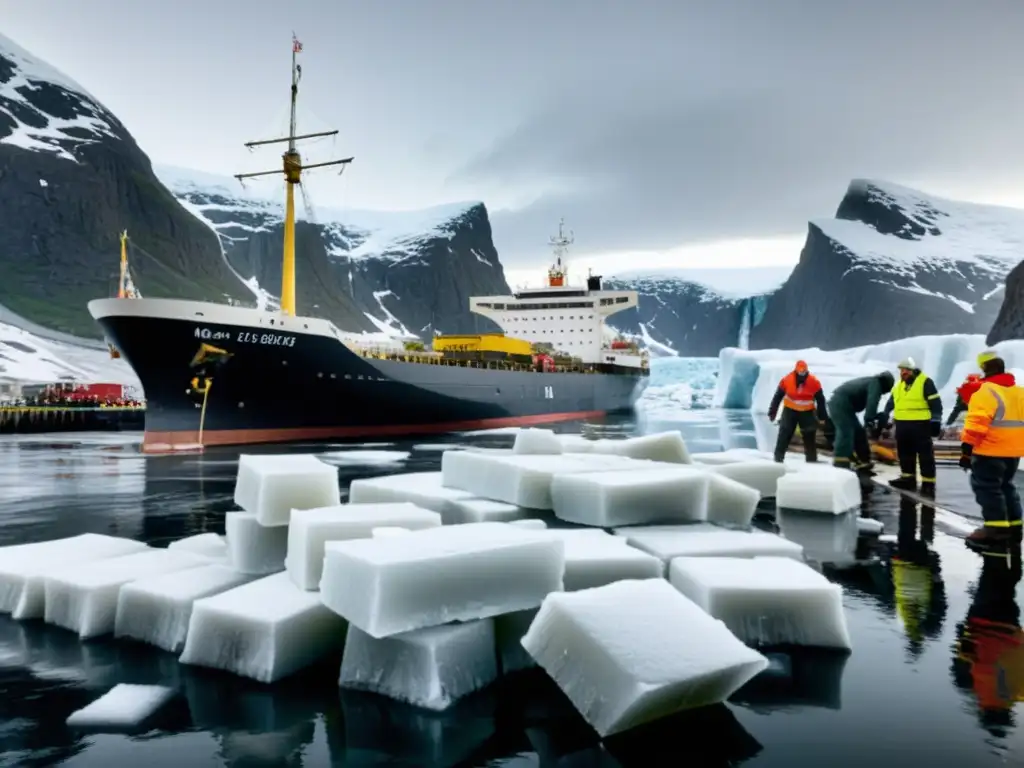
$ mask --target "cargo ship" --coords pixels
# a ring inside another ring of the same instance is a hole
[[[295,315],[295,187],[309,168],[348,164],[354,158],[304,165],[295,143],[302,139],[336,135],[336,131],[299,135],[295,126],[301,44],[293,40],[290,131],[286,138],[250,142],[247,146],[286,142],[282,169],[236,176],[240,179],[282,173],[286,192],[280,310],[274,311],[198,301],[141,297],[132,292],[89,302],[89,311],[101,327],[114,353],[128,363],[142,383],[146,404],[143,450],[152,453],[202,449],[206,446],[401,437],[578,420],[631,411],[649,377],[648,356],[629,341],[609,340],[604,321],[611,315],[638,306],[636,291],[602,291],[601,276],[588,276],[585,285],[570,285],[565,259],[573,239],[561,226],[550,242],[555,255],[543,286],[500,296],[471,297],[470,310],[495,322],[502,332],[467,336],[436,336],[427,343],[415,341],[369,342],[339,329],[327,319]]]

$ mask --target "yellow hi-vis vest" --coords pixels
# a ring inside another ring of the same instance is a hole
[[[928,401],[924,394],[924,384],[928,381],[928,377],[923,374],[918,374],[908,389],[903,380],[898,380],[892,389],[893,405],[894,403],[893,416],[894,421],[929,421],[932,416]]]

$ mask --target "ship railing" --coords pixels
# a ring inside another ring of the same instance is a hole
[[[584,374],[609,373],[606,366],[579,361],[570,363],[556,363],[554,367],[544,370],[535,366],[512,361],[498,360],[478,360],[450,358],[436,352],[426,351],[411,351],[397,352],[392,349],[380,348],[361,348],[355,351],[362,357],[368,359],[442,366],[449,367],[462,367],[482,369],[514,371],[530,373],[575,373]],[[617,366],[622,372],[628,369],[624,366]]]

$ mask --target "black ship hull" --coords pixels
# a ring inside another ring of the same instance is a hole
[[[353,351],[330,322],[312,318],[290,317],[216,304],[162,299],[102,299],[91,302],[88,309],[141,381],[146,397],[144,451],[163,452],[204,446],[409,436],[575,420],[631,411],[647,380],[646,371],[637,370],[609,373],[537,372],[439,365],[369,357]]]

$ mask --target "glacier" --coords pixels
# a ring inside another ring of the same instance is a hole
[[[917,336],[884,343],[827,352],[817,348],[789,350],[774,349],[750,351],[732,347],[721,350],[718,360],[718,378],[711,401],[712,407],[727,409],[746,409],[759,414],[766,413],[779,382],[792,368],[796,360],[804,360],[821,382],[827,398],[839,384],[853,378],[894,369],[899,361],[912,356],[924,373],[934,380],[942,398],[944,411],[948,414],[956,399],[956,389],[968,373],[977,373],[976,355],[988,348],[983,334],[956,334],[939,336]],[[1004,357],[1008,369],[1024,381],[1024,340],[1012,340],[992,346]]]

